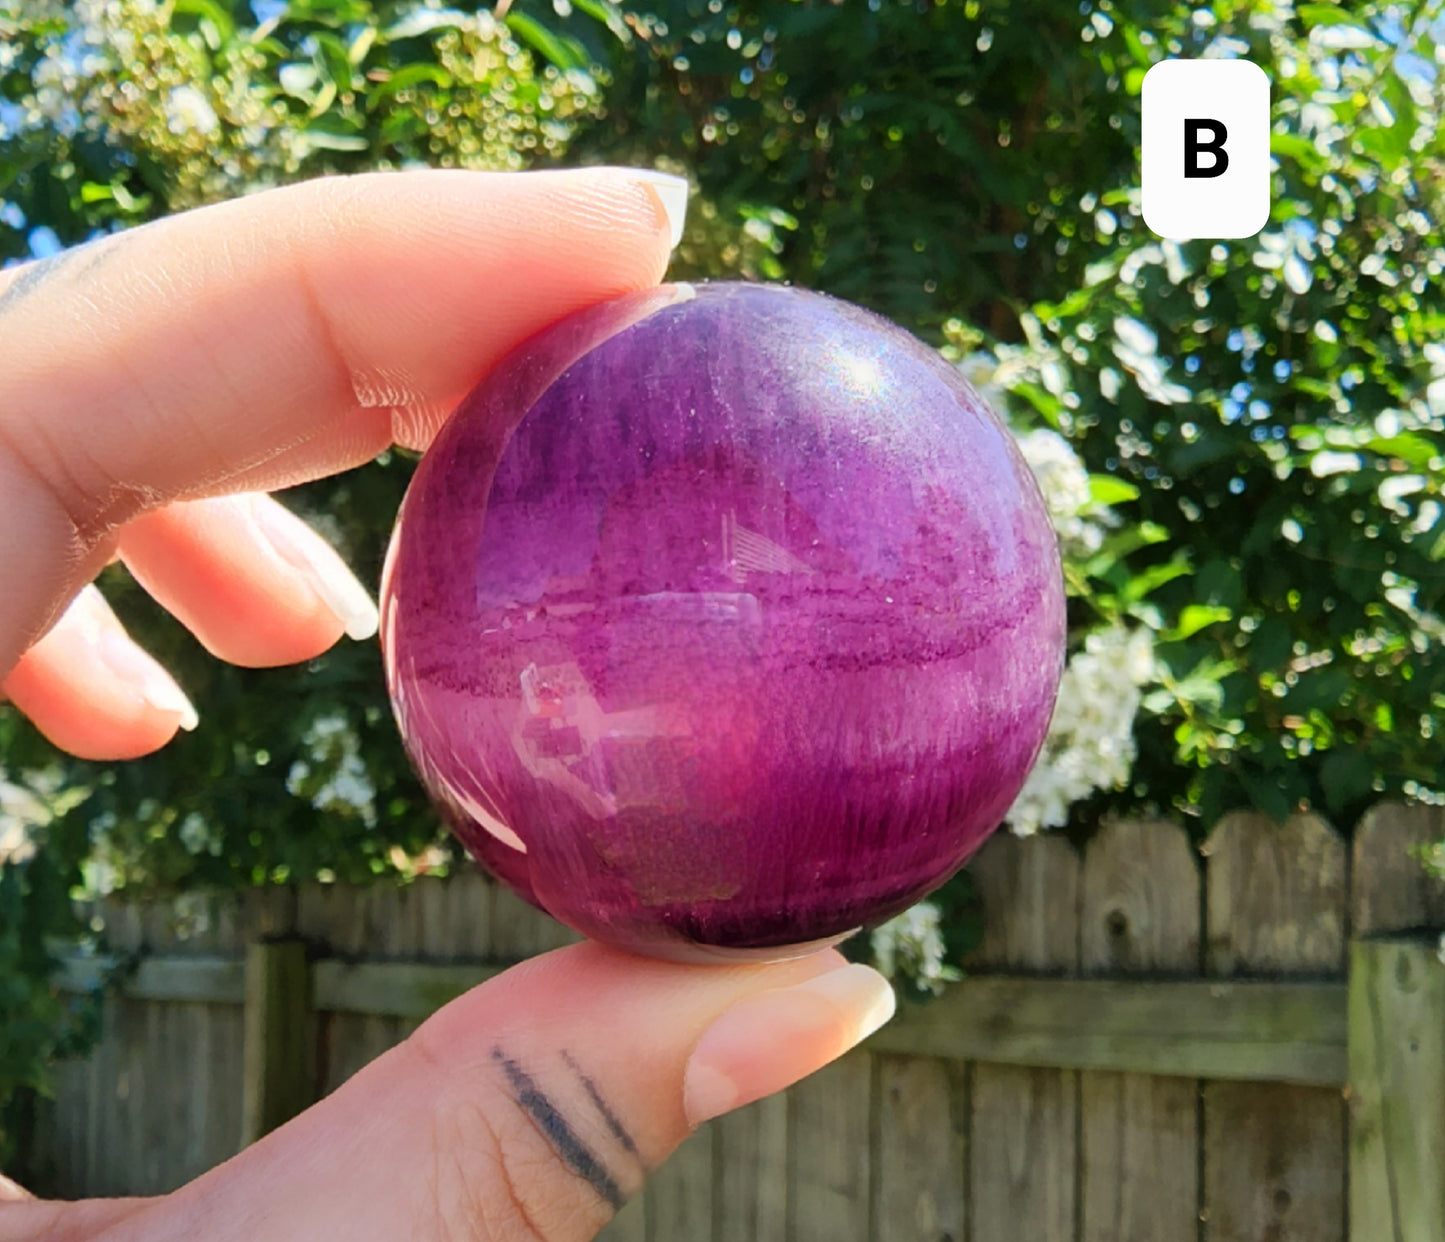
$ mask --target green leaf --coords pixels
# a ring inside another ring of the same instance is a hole
[[[1139,487],[1129,482],[1111,475],[1091,474],[1089,480],[1091,501],[1099,505],[1112,505],[1125,503],[1137,499],[1140,494]]]
[[[470,20],[469,15],[457,10],[416,8],[383,31],[387,42],[399,41],[418,37],[438,29],[453,28],[463,25]]]
[[[368,25],[362,28],[351,41],[347,49],[348,60],[352,66],[359,67],[365,60],[375,43],[379,33],[376,27]]]
[[[526,14],[514,10],[508,12],[505,19],[506,24],[513,34],[559,68],[565,70],[586,69],[588,61],[585,50],[574,40],[554,33]]]
[[[368,107],[373,108],[387,101],[398,92],[405,90],[413,90],[424,84],[429,84],[443,90],[450,89],[454,84],[452,76],[442,67],[435,64],[419,62],[406,65],[397,70],[387,79],[376,84],[368,93]]]
[[[1163,641],[1179,641],[1190,637],[1211,624],[1229,621],[1234,616],[1230,609],[1219,606],[1192,604],[1183,609],[1175,626],[1161,634]]]
[[[1173,691],[1166,688],[1158,688],[1145,695],[1142,701],[1142,706],[1144,710],[1157,715],[1162,714],[1175,706],[1178,701]]]
[[[1151,566],[1134,575],[1121,592],[1122,598],[1127,602],[1134,602],[1145,598],[1161,586],[1191,572],[1191,567],[1186,555],[1181,554],[1174,559],[1164,564]]]
[[[619,7],[603,0],[572,0],[573,7],[605,25],[619,40],[626,41],[629,35]]]
[[[1319,776],[1330,811],[1341,811],[1370,793],[1374,773],[1373,765],[1365,755],[1356,750],[1330,750],[1321,765]]]
[[[1181,702],[1194,704],[1209,709],[1217,710],[1222,704],[1224,693],[1218,679],[1207,674],[1200,674],[1186,677],[1174,685],[1174,696]]]
[[[1420,470],[1429,471],[1437,469],[1436,463],[1445,449],[1424,436],[1406,432],[1387,438],[1378,438],[1367,441],[1363,447],[1382,456],[1397,458]]]
[[[229,42],[235,36],[235,25],[231,14],[215,0],[172,0],[172,13],[190,15],[212,23],[222,42]]]
[[[1010,388],[1010,392],[1022,397],[1030,403],[1053,429],[1059,430],[1064,407],[1058,399],[1041,387],[1026,381],[1013,384]]]
[[[1311,141],[1297,134],[1276,132],[1270,134],[1270,149],[1273,154],[1287,156],[1301,162],[1319,164],[1323,159]]]
[[[1296,11],[1308,27],[1320,26],[1345,25],[1363,28],[1360,22],[1347,10],[1336,4],[1306,3],[1297,6]]]
[[[1283,823],[1289,816],[1293,808],[1278,776],[1266,773],[1258,773],[1241,769],[1235,775],[1247,794],[1251,803],[1258,809],[1268,815],[1277,823]]]
[[[301,151],[312,149],[351,152],[366,150],[371,144],[365,136],[358,134],[350,134],[318,129],[308,129],[298,136],[297,148]]]

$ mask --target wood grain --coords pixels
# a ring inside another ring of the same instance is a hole
[[[878,1058],[877,1173],[874,1242],[961,1242],[965,1234],[965,1189],[967,1113],[966,1078],[961,1065],[938,1059],[882,1056]]]
[[[1325,1088],[1221,1082],[1204,1087],[1204,1213],[1206,1242],[1338,1242],[1345,1237],[1345,1118],[1342,1092]],[[1343,969],[1347,904],[1344,842],[1316,816],[1297,816],[1280,828],[1264,816],[1241,814],[1226,817],[1208,840],[1206,862],[1208,973],[1219,975],[1338,975]]]
[[[649,1242],[713,1242],[715,1144],[716,1134],[710,1125],[704,1125],[684,1142],[649,1181],[644,1192],[647,1235]]]
[[[971,1068],[968,1143],[968,1192],[971,1242],[1011,1242],[1023,1238],[1062,1242],[1074,1236],[1078,1205],[1078,1076],[1076,1072],[976,1063]],[[1063,839],[1043,836],[1025,839],[998,834],[970,866],[983,903],[986,931],[971,968],[1071,975],[1078,973],[1080,863],[1076,853]]]
[[[1342,975],[1346,965],[1346,850],[1343,840],[1317,816],[1296,815],[1280,827],[1263,815],[1236,812],[1221,821],[1205,845],[1208,924],[1206,971],[1211,977],[1254,976]]]
[[[1081,1236],[1084,1242],[1196,1242],[1199,1205],[1198,1150],[1198,1082],[1190,1078],[1122,1073],[1087,1072],[1080,1075],[1081,1141],[1080,1160]],[[1085,974],[1138,975],[1150,974],[1197,975],[1200,964],[1201,875],[1184,830],[1163,822],[1121,822],[1108,825],[1090,842],[1083,861],[1080,908],[1080,966]]]
[[[1355,942],[1351,968],[1351,1054],[1350,1237],[1356,1242],[1445,1242],[1445,963],[1440,960],[1438,943],[1433,937]]]
[[[1414,805],[1383,804],[1366,813],[1354,837],[1351,895],[1351,917],[1354,934],[1391,932],[1426,926],[1445,929],[1445,878],[1429,873],[1412,851],[1445,840],[1445,808]]]
[[[787,1242],[789,1125],[789,1101],[787,1095],[775,1095],[711,1122],[716,1131],[718,1212],[714,1242]]]
[[[869,1242],[872,1058],[866,1051],[855,1051],[790,1089],[789,1131],[791,1143],[788,1197],[790,1242]]]
[[[1066,979],[978,975],[965,978],[927,1006],[908,1006],[868,1043],[872,1052],[1046,1067],[1145,1072],[1177,1076],[1342,1085],[1346,1079],[1346,984],[1322,981],[1132,979],[1124,978]],[[502,966],[455,961],[349,961],[333,958],[312,964],[314,1007],[323,1014],[361,1014],[419,1021],[450,1000],[501,972]],[[243,963],[233,958],[148,958],[122,988],[132,1000],[210,1002],[219,1013],[243,1001]],[[104,977],[114,960],[87,958],[65,961],[57,983],[67,990],[85,990]]]

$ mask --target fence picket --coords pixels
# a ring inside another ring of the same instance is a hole
[[[1345,1116],[1341,1091],[1325,1088],[1215,1082],[1204,1088],[1205,1143],[1203,1192],[1206,1242],[1248,1242],[1265,1237],[1281,1242],[1332,1242],[1345,1236],[1344,1176]],[[1279,827],[1261,815],[1242,813],[1225,817],[1208,840],[1206,858],[1208,973],[1212,975],[1339,975],[1344,969],[1347,900],[1345,849],[1342,839],[1318,817],[1300,814]]]
[[[415,954],[422,942],[421,922],[413,889],[429,882],[421,880],[403,888],[381,885],[359,888],[336,884],[306,886],[299,892],[296,929],[300,936],[327,944],[334,953],[350,958],[397,959]],[[317,1039],[321,1092],[329,1092],[404,1038],[408,1030],[401,1019],[389,1016],[334,1014],[320,1016]]]
[[[878,1058],[879,1092],[875,1242],[960,1242],[964,1236],[967,1108],[966,1082],[962,1067],[934,1058],[884,1056]]]
[[[1445,839],[1445,808],[1383,804],[1367,812],[1354,836],[1351,887],[1351,926],[1354,934],[1391,932],[1429,925],[1445,928],[1445,879],[1431,875],[1411,852],[1416,847],[1427,847]]]
[[[713,1242],[714,1156],[715,1132],[711,1125],[705,1125],[688,1138],[649,1181],[644,1191],[647,1236],[650,1242]]]
[[[1084,1072],[1080,1075],[1082,1240],[1095,1242],[1196,1242],[1198,1208],[1198,1085],[1196,1080],[1129,1073]],[[1175,825],[1161,822],[1121,822],[1108,825],[1088,844],[1082,867],[1080,922],[1081,968],[1084,974],[1117,975],[1161,974],[1187,976],[1199,974],[1201,876],[1186,834]]]
[[[872,1081],[872,1058],[865,1052],[855,1051],[790,1090],[789,1132],[791,1141],[788,1201],[790,1242],[868,1242],[870,1231],[869,1214]],[[654,1236],[653,1242],[682,1242],[682,1238],[667,1239]]]
[[[1078,1200],[1077,1167],[1078,1076],[1077,1072],[980,1064],[971,1066],[968,1156],[971,1242],[1013,1242],[1021,1238],[1066,1242],[1074,1238]],[[1070,975],[1077,973],[1080,864],[1075,850],[1062,838],[1041,836],[1024,840],[1000,833],[979,853],[971,868],[984,907],[985,931],[981,946],[971,960],[972,969]]]
[[[786,1242],[787,1221],[788,1101],[786,1095],[767,1098],[714,1121],[718,1151],[718,1215],[715,1224],[715,1242]]]

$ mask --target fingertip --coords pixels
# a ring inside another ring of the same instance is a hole
[[[84,760],[113,761],[137,758],[161,749],[181,730],[197,728],[197,711],[169,673],[127,635],[95,587],[87,586],[44,637],[25,653],[0,687],[13,704],[57,747]]]
[[[130,523],[121,534],[121,552],[128,569],[155,599],[180,620],[214,656],[244,667],[275,667],[310,660],[333,646],[344,634],[364,640],[376,632],[376,606],[365,589],[323,538],[278,502],[260,493],[174,503]]]
[[[666,236],[668,251],[676,248],[683,236],[691,187],[686,178],[657,170],[609,166],[601,171],[607,176],[641,187],[647,196],[654,212],[654,225],[659,232]]]
[[[84,761],[111,762],[137,759],[161,750],[182,729],[183,713],[155,708],[119,686],[98,684],[93,676],[83,691],[46,661],[26,655],[0,686],[5,696],[57,748]],[[86,675],[83,666],[72,670],[77,677]],[[190,719],[195,720],[193,707]]]

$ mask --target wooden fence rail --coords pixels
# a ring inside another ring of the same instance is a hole
[[[1020,976],[977,976],[955,983],[945,996],[922,1007],[907,1007],[867,1045],[874,1052],[1082,1070],[1106,1070],[1225,1080],[1289,1082],[1341,1087],[1347,1083],[1347,985],[1335,982],[1054,980]],[[247,961],[218,957],[150,958],[118,990],[129,1000],[245,1005],[259,1013],[248,1046],[267,1049],[267,1062],[292,1073],[295,1057],[291,1041],[297,1010],[419,1020],[503,969],[484,963],[438,965],[422,962],[349,963],[324,959],[307,966],[305,941],[279,941],[254,944]],[[76,993],[98,986],[117,969],[117,958],[68,959],[59,984]],[[246,970],[263,972],[268,982],[254,985]]]
[[[860,1050],[785,1094],[704,1126],[605,1231],[611,1242],[1345,1242],[1445,1242],[1445,963],[1439,958],[1445,885],[1428,877],[1408,850],[1445,835],[1441,811],[1383,806],[1370,814],[1347,843],[1313,815],[1277,827],[1254,815],[1228,816],[1197,850],[1174,825],[1115,823],[1079,854],[1060,838],[995,839],[972,865],[985,910],[985,934],[965,980],[925,1007],[908,1006]],[[480,875],[395,889],[265,891],[217,903],[205,919],[114,903],[100,912],[118,955],[141,954],[109,1007],[107,1039],[86,1063],[68,1069],[39,1140],[65,1193],[145,1193],[178,1184],[338,1084],[452,997],[516,960],[573,938]],[[109,975],[117,958],[68,960],[60,986],[87,990]]]

